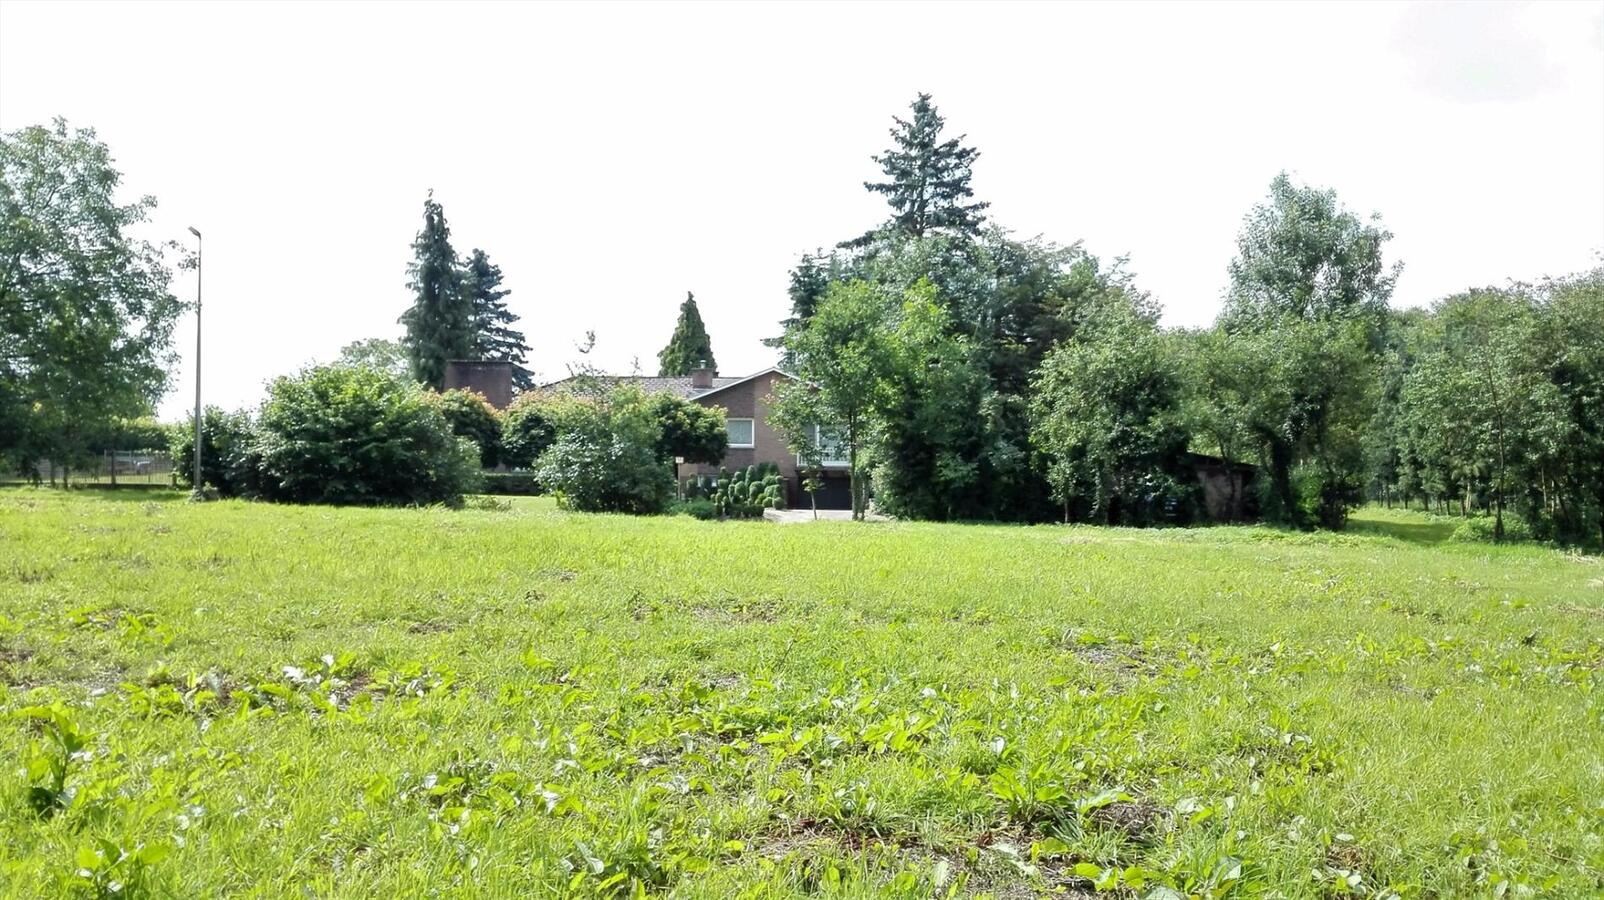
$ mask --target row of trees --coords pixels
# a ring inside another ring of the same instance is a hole
[[[423,226],[414,239],[408,273],[413,302],[399,319],[406,332],[399,343],[378,339],[359,341],[343,349],[342,362],[362,362],[395,372],[402,364],[414,380],[437,390],[442,389],[447,361],[455,358],[514,362],[514,385],[520,391],[534,387],[532,374],[525,367],[529,347],[522,333],[512,328],[519,318],[507,308],[502,270],[478,247],[461,259],[451,245],[451,233],[442,208],[430,193],[424,204]],[[659,375],[683,376],[698,368],[716,368],[711,341],[693,295],[687,292],[669,342],[659,354]]]
[[[1440,509],[1455,507],[1464,515],[1479,507],[1492,509],[1495,538],[1504,537],[1506,510],[1512,509],[1537,536],[1569,542],[1604,544],[1604,273],[1604,269],[1544,283],[1472,290],[1443,300],[1427,312],[1397,313],[1383,352],[1374,413],[1361,440],[1369,492],[1385,501],[1416,500]]]
[[[415,296],[412,304],[399,319],[405,330],[401,343],[413,379],[435,390],[442,389],[447,361],[454,359],[512,362],[515,386],[521,390],[534,386],[531,373],[524,367],[529,349],[523,334],[512,327],[519,318],[508,309],[505,299],[511,292],[502,287],[503,274],[483,250],[476,248],[466,257],[459,257],[451,244],[450,230],[441,207],[430,192],[424,204],[424,225],[413,241],[413,259],[408,265],[409,288]]]
[[[1388,304],[1401,267],[1383,254],[1390,235],[1375,215],[1364,219],[1343,208],[1334,192],[1297,184],[1283,173],[1243,221],[1223,310],[1211,329],[1163,330],[1157,305],[1135,285],[1121,258],[1108,263],[1075,246],[1020,239],[988,222],[968,183],[978,152],[942,135],[944,123],[926,94],[892,128],[893,148],[877,156],[887,180],[864,185],[887,198],[892,212],[881,228],[803,257],[791,275],[791,312],[774,344],[801,381],[779,393],[778,414],[799,453],[817,453],[816,424],[835,423],[853,475],[856,510],[872,475],[876,501],[894,514],[921,518],[1039,520],[1050,517],[1134,524],[1189,518],[1199,506],[1194,452],[1258,464],[1256,500],[1266,519],[1298,526],[1342,527],[1350,508],[1369,497],[1489,509],[1498,523],[1510,503],[1543,536],[1569,541],[1604,540],[1604,352],[1604,279],[1597,271],[1541,285],[1481,290],[1443,301],[1430,311],[1393,311]]]

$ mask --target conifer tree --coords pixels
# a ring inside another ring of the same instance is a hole
[[[785,334],[808,323],[829,286],[829,269],[819,263],[829,259],[821,251],[813,254],[804,254],[795,269],[791,270],[788,294],[791,304],[790,316],[780,322],[783,332],[781,336],[763,340],[766,346],[784,348]],[[782,352],[780,366],[787,370],[793,368],[795,361],[789,352]]]
[[[916,238],[936,230],[970,236],[978,235],[988,202],[969,202],[974,194],[969,184],[978,150],[960,145],[964,135],[944,141],[940,137],[944,122],[926,93],[920,93],[911,105],[913,115],[911,121],[895,117],[896,126],[890,132],[895,146],[872,159],[881,165],[888,181],[864,183],[868,190],[885,196],[894,213],[887,226]],[[873,232],[849,244],[862,246],[872,238]]]
[[[819,258],[812,254],[804,254],[797,267],[791,271],[788,293],[791,304],[791,316],[782,323],[786,328],[805,324],[812,317],[828,286],[828,274],[826,269],[819,264]]]
[[[670,341],[659,354],[660,376],[681,376],[690,374],[692,370],[705,367],[717,370],[711,346],[710,339],[699,313],[693,294],[688,291],[686,300],[681,304],[679,317]]]
[[[424,206],[424,225],[413,241],[414,260],[408,265],[409,287],[415,294],[414,304],[398,320],[406,329],[403,341],[414,378],[422,384],[437,390],[443,387],[446,360],[469,358],[474,350],[473,315],[457,259],[450,244],[450,233],[441,207],[430,192]]]
[[[490,262],[486,253],[477,247],[471,253],[464,267],[463,280],[470,304],[474,357],[481,360],[514,363],[513,382],[521,391],[533,386],[532,376],[524,366],[529,348],[522,333],[512,328],[519,318],[508,309],[504,299],[511,292],[501,287],[503,276],[500,267]]]

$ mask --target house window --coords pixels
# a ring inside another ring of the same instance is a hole
[[[809,438],[813,445],[819,448],[819,460],[822,466],[829,468],[845,467],[849,465],[847,448],[841,438],[837,429],[813,426],[809,427]],[[799,466],[807,465],[806,460],[799,454],[797,460]]]
[[[749,418],[726,418],[726,427],[729,448],[753,448],[755,444],[754,419]]]

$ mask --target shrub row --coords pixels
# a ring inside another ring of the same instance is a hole
[[[469,491],[529,495],[550,491],[563,506],[581,511],[661,513],[674,495],[673,460],[710,463],[721,461],[726,440],[722,413],[667,394],[648,395],[633,387],[557,395],[526,391],[502,415],[477,394],[460,391],[435,393],[396,375],[369,366],[341,364],[311,368],[273,382],[258,414],[207,409],[203,415],[202,480],[220,496],[324,504],[457,504]],[[769,484],[741,473],[717,482],[719,514],[771,502]],[[178,460],[193,457],[192,424],[173,429],[169,446]],[[483,468],[498,465],[529,471],[482,474]],[[191,469],[180,465],[180,478],[187,487]]]
[[[455,504],[480,485],[480,448],[454,433],[440,398],[416,384],[373,368],[350,366],[313,367],[273,381],[258,415],[209,409],[202,415],[202,479],[217,494],[285,502],[348,505],[400,505]],[[191,425],[174,429],[171,448],[177,460],[193,455]],[[177,470],[182,484],[189,487],[190,471],[181,465]]]

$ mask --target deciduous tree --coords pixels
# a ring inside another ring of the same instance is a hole
[[[82,460],[89,439],[114,418],[146,415],[165,389],[175,360],[171,344],[174,327],[183,307],[170,290],[171,272],[163,258],[166,247],[135,238],[131,232],[148,221],[157,201],[147,196],[122,205],[115,199],[122,179],[109,150],[92,129],[71,129],[59,118],[50,126],[35,126],[0,135],[0,450],[35,459],[46,456],[65,465]]]
[[[795,359],[798,379],[777,387],[773,419],[793,447],[803,447],[815,440],[819,429],[829,429],[838,435],[847,453],[853,519],[862,519],[866,500],[865,465],[884,383],[893,366],[889,303],[866,281],[832,284],[807,325],[787,333],[783,348]]]

